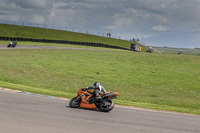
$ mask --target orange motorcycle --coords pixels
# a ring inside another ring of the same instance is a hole
[[[71,99],[69,103],[70,107],[75,108],[80,108],[78,107],[82,108],[93,109],[97,109],[103,112],[107,112],[111,111],[114,107],[114,102],[111,100],[117,98],[119,94],[120,93],[111,92],[107,92],[101,95],[100,94],[101,98],[100,100],[96,100],[94,97],[94,95],[93,90],[86,90],[81,88],[78,92],[76,97],[72,99]]]

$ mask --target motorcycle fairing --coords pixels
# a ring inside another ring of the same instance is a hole
[[[90,104],[89,103],[87,100],[91,97],[90,96],[88,97],[83,96],[81,102],[80,107],[83,108],[93,109],[97,109],[97,108],[94,103]]]

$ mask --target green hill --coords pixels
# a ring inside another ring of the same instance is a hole
[[[9,37],[19,37],[28,38],[39,39],[43,39],[62,40],[70,41],[85,42],[102,43],[115,46],[119,46],[124,48],[128,48],[130,47],[130,43],[132,43],[132,42],[124,40],[112,38],[104,37],[93,35],[81,33],[72,32],[68,31],[59,30],[42,28],[33,27],[21,26],[4,24],[0,24],[0,36]],[[143,47],[142,45],[143,49],[146,49]]]

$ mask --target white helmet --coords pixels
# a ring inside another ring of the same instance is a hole
[[[99,82],[95,82],[94,85],[96,89],[100,89],[100,83]]]

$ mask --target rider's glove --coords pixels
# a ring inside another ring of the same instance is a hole
[[[85,90],[84,91],[88,90],[88,87],[87,87],[83,89]]]

